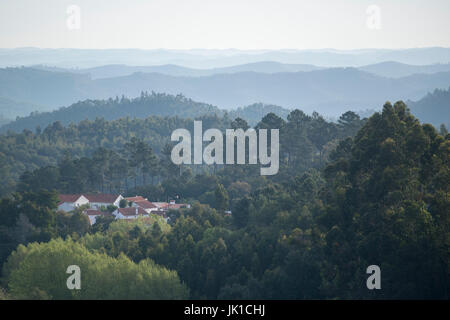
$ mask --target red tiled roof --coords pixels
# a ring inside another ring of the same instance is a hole
[[[147,200],[141,196],[136,196],[134,197],[130,197],[124,198],[128,201],[133,202]]]
[[[154,205],[154,204],[147,200],[144,200],[140,201],[134,201],[134,203],[140,207],[144,208],[145,209],[149,209],[156,208],[158,207]]]
[[[87,194],[83,195],[91,202],[98,203],[114,203],[117,199],[119,196],[120,195],[108,194]]]
[[[160,209],[161,210],[166,210],[173,209],[177,210],[183,207],[187,207],[189,205],[187,204],[182,204],[184,203],[176,204],[177,203],[172,204],[165,202],[153,202],[152,204],[156,207]]]
[[[127,207],[125,208],[119,208],[118,210],[122,215],[127,216],[131,216],[136,215],[136,208],[139,215],[146,215],[147,213],[143,208],[137,207]]]
[[[58,205],[59,205],[63,203],[72,203],[79,199],[81,196],[81,194],[59,194],[58,196],[60,201],[59,201]]]
[[[154,205],[159,208],[163,209],[167,208],[169,204],[166,202],[153,202]]]

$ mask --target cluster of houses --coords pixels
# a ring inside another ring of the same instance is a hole
[[[157,214],[167,220],[167,212],[170,210],[177,210],[181,208],[190,208],[190,204],[178,204],[173,200],[166,202],[151,202],[147,199],[141,196],[129,197],[123,197],[122,195],[110,194],[59,194],[58,210],[66,212],[70,212],[83,206],[84,210],[82,212],[88,216],[91,224],[95,224],[97,217],[102,216],[113,216],[117,219],[135,219],[139,217],[147,217],[151,214]]]

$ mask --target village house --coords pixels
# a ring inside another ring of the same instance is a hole
[[[139,207],[143,209],[148,213],[158,210],[158,207],[156,206],[151,202],[144,198],[140,196],[135,196],[137,197],[125,198],[131,205],[131,207]]]
[[[67,212],[73,211],[74,209],[83,205],[89,205],[89,208],[96,209],[100,210],[102,207],[106,208],[111,205],[118,207],[121,199],[123,199],[122,195],[104,194],[60,194],[59,197],[58,210],[61,210]]]
[[[119,207],[120,202],[123,198],[122,195],[108,194],[86,194],[84,195],[89,201],[91,209],[92,208],[94,208],[99,209],[103,207],[105,208],[111,205],[118,207]]]
[[[149,215],[143,208],[139,207],[128,207],[124,208],[119,208],[115,210],[112,214],[114,215],[116,219],[135,219],[139,217],[148,217]]]
[[[166,221],[168,220],[167,213],[170,210],[178,210],[182,208],[190,208],[190,204],[177,204],[173,199],[168,202],[152,202],[141,196],[129,197],[125,198],[121,195],[107,194],[60,194],[59,197],[58,209],[66,212],[70,212],[77,208],[84,206],[88,207],[82,212],[87,215],[91,224],[92,225],[96,223],[96,219],[100,216],[113,216],[117,219],[135,219],[139,217],[147,217],[151,214],[156,214],[163,217]],[[120,203],[122,199],[128,200],[129,206],[124,208],[120,208]],[[118,208],[111,213],[105,210],[110,206],[114,206]]]
[[[67,212],[73,211],[75,209],[84,205],[85,205],[89,204],[89,200],[87,198],[80,194],[60,194],[59,196],[58,209],[59,210]]]

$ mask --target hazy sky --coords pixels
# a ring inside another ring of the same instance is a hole
[[[134,48],[153,49],[158,48],[181,49],[202,48],[275,49],[290,48],[294,49],[329,48],[343,49],[366,48],[402,48],[435,46],[450,47],[450,0],[444,0],[296,0],[67,0],[0,0],[0,47],[7,48],[30,46],[52,48]],[[68,14],[67,10],[70,5],[76,5],[80,10],[78,26],[76,10]]]

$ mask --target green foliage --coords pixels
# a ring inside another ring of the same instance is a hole
[[[138,264],[134,263],[123,254],[115,259],[104,254],[90,252],[86,247],[70,239],[64,240],[56,239],[46,243],[32,243],[26,247],[21,245],[10,257],[4,267],[4,276],[7,280],[10,293],[13,297],[20,299],[36,298],[36,291],[39,298],[66,299],[186,299],[188,295],[188,290],[179,280],[177,273],[156,265],[150,260],[143,260]],[[81,290],[69,290],[66,285],[67,276],[66,270],[69,265],[78,265],[81,270]]]
[[[0,301],[4,300],[8,300],[10,299],[8,294],[4,289],[0,287]]]
[[[410,114],[402,102],[393,105],[386,103],[381,114],[375,114],[359,132],[350,147],[350,154],[347,159],[340,157],[327,168],[327,186],[324,191],[325,213],[319,221],[325,227],[327,260],[325,270],[329,276],[325,286],[331,296],[370,298],[441,298],[448,296],[449,270],[449,220],[450,205],[448,196],[449,188],[449,140],[437,134],[434,128],[428,125],[422,125]],[[362,276],[354,277],[370,264],[378,264],[383,271],[383,281],[390,284],[377,294],[361,288]]]
[[[126,208],[128,205],[128,201],[125,199],[121,199],[119,203],[119,207],[122,208]]]
[[[449,182],[450,136],[443,129],[439,134],[430,124],[421,125],[400,101],[393,106],[387,102],[382,111],[365,120],[351,112],[344,113],[336,124],[326,121],[318,114],[307,115],[295,109],[285,118],[267,113],[255,128],[280,128],[280,173],[272,177],[262,177],[255,165],[221,166],[213,169],[173,165],[170,160],[170,144],[162,143],[156,159],[145,155],[156,149],[150,141],[158,135],[133,139],[134,133],[126,139],[119,133],[116,140],[122,151],[105,148],[96,149],[91,157],[63,157],[58,166],[43,168],[23,175],[20,183],[22,193],[0,200],[0,233],[5,257],[21,243],[71,235],[74,240],[52,240],[48,243],[20,245],[5,265],[3,286],[15,297],[40,298],[59,298],[61,293],[54,287],[44,287],[47,274],[42,281],[26,274],[25,270],[35,270],[35,253],[58,252],[55,258],[66,262],[66,252],[89,254],[79,262],[93,261],[111,272],[118,264],[134,270],[157,268],[148,259],[177,273],[169,277],[176,288],[183,282],[190,291],[190,299],[341,299],[448,298],[450,285],[449,270],[450,224]],[[154,201],[175,198],[193,204],[190,209],[168,211],[169,223],[157,215],[130,221],[117,221],[101,216],[91,228],[86,229],[85,218],[76,213],[69,215],[56,212],[55,194],[39,188],[64,190],[71,186],[80,190],[93,186],[98,189],[124,188],[118,182],[135,184],[129,195],[140,194]],[[126,272],[119,279],[118,290],[135,290],[130,296],[140,298],[147,297],[146,285]],[[382,272],[382,290],[369,291],[366,287],[366,267],[373,264],[380,265]],[[110,280],[100,277],[88,297],[119,298],[119,293],[112,293]],[[226,124],[239,129],[249,125],[244,119],[227,120],[211,117],[209,124]],[[154,123],[170,131],[172,118]],[[107,130],[97,136],[105,145],[109,138]],[[64,127],[56,136],[61,139],[70,131]],[[158,291],[149,293],[151,297],[168,296]],[[80,135],[90,123],[76,127]],[[186,288],[178,290],[177,297],[185,297]],[[104,128],[117,125],[119,121],[105,124]],[[98,175],[93,185],[90,175]],[[125,283],[138,283],[139,289]],[[223,214],[231,207],[232,215]],[[74,298],[88,298],[74,293]],[[153,171],[155,167],[160,169],[158,176]],[[57,268],[59,263],[50,259]]]
[[[85,120],[64,127],[60,121],[54,122],[43,129],[39,129],[34,132],[25,129],[21,134],[10,132],[0,136],[0,173],[4,179],[0,189],[0,195],[8,194],[13,190],[24,191],[42,189],[56,189],[62,193],[104,192],[130,192],[140,187],[149,187],[169,179],[186,178],[187,171],[185,167],[175,166],[170,159],[171,147],[170,136],[173,130],[181,127],[193,131],[193,120],[176,117],[151,116],[145,119],[130,119],[129,117],[111,121],[99,118],[93,121]],[[320,168],[325,164],[329,145],[332,141],[353,134],[365,122],[352,112],[347,112],[340,124],[325,121],[317,112],[309,116],[298,110],[293,110],[287,117],[287,121],[273,113],[269,113],[261,119],[255,128],[280,129],[280,174],[276,176],[281,180],[294,173],[302,172],[311,167]],[[228,128],[247,128],[249,124],[243,119],[237,117],[234,121],[226,114],[222,117],[211,114],[197,117],[203,121],[203,128],[217,128],[221,130]],[[226,173],[234,182],[238,176],[253,173],[257,176],[259,171],[253,166],[225,166]],[[167,195],[174,193],[167,187]],[[206,166],[197,169],[208,171]],[[214,174],[219,169],[215,165]]]
[[[140,217],[136,219],[128,220],[117,220],[110,224],[108,232],[128,232],[134,228],[138,227],[145,232],[152,229],[154,224],[158,224],[162,232],[166,232],[170,231],[170,227],[165,221],[162,217],[155,214],[150,214],[149,217]]]
[[[34,241],[47,241],[54,237],[64,237],[69,235],[82,236],[89,230],[90,223],[88,217],[82,214],[79,209],[72,214],[56,211],[58,199],[57,193],[42,189],[34,192],[18,193],[14,194],[11,198],[4,198],[0,200],[0,237],[1,241],[0,252],[0,263],[4,262],[9,254],[16,248],[18,244],[24,244]]]
[[[226,190],[222,184],[218,184],[215,190],[215,201],[214,206],[218,211],[223,213],[223,212],[229,208],[229,198],[228,194]]]
[[[210,116],[223,113],[216,107],[208,104],[196,102],[181,95],[171,95],[152,92],[153,93],[141,92],[140,96],[136,98],[130,99],[124,96],[101,100],[85,100],[74,103],[67,107],[63,107],[51,112],[35,112],[25,117],[18,117],[17,120],[3,127],[1,131],[4,132],[11,130],[17,132],[28,129],[33,130],[38,127],[44,128],[58,121],[64,126],[81,122],[86,119],[94,120],[98,118],[103,118],[109,121],[127,117],[144,119],[150,116],[157,116],[162,118],[176,114],[181,118],[193,118],[203,116]]]

